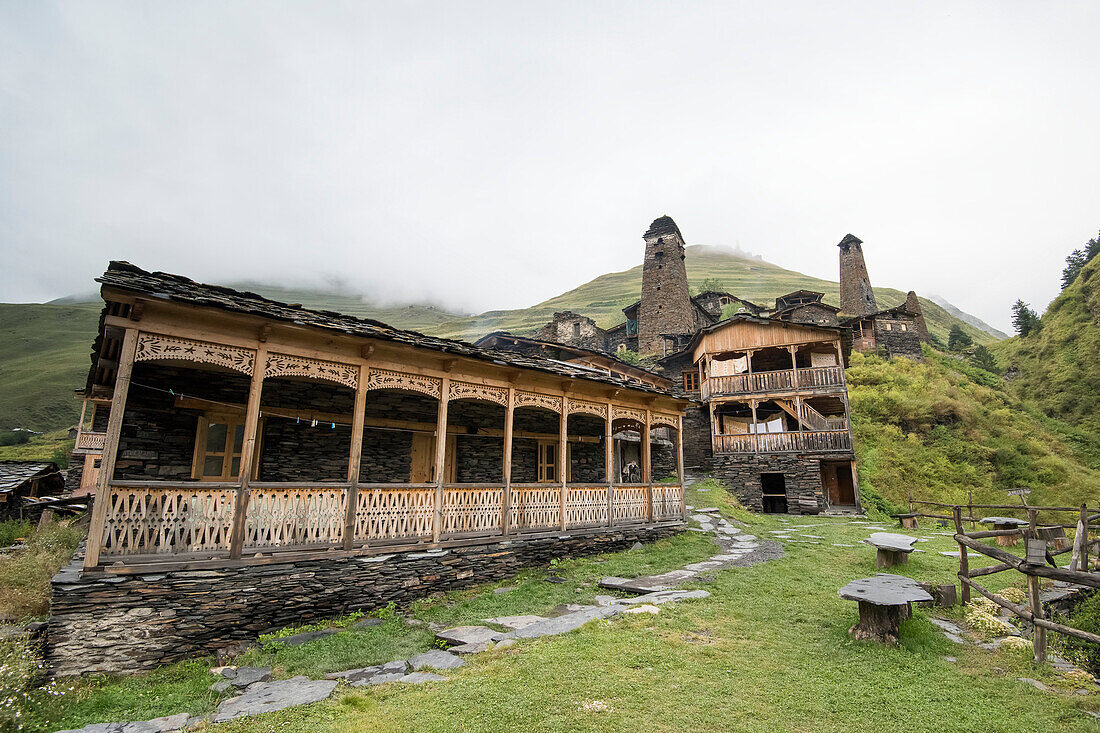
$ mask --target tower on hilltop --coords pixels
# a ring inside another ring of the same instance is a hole
[[[667,335],[680,335],[693,333],[695,326],[695,319],[688,286],[685,262],[685,243],[676,223],[669,216],[662,216],[654,221],[644,235],[645,245],[641,298],[638,313],[638,353],[664,355]]]
[[[868,274],[861,246],[863,241],[849,233],[838,244],[840,251],[840,308],[843,313],[853,315],[869,315],[878,311],[877,305]]]

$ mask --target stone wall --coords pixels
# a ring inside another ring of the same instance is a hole
[[[684,462],[686,467],[701,468],[709,466],[712,457],[711,428],[708,409],[706,405],[689,408],[683,419],[683,434]]]
[[[638,311],[638,353],[664,355],[665,335],[694,333],[696,329],[696,309],[690,299],[686,272],[684,239],[674,221],[666,216],[654,221],[644,236],[646,244],[643,266],[641,299]]]
[[[862,251],[862,240],[848,233],[838,245],[840,253],[839,257],[840,279],[840,307],[842,312],[849,315],[868,315],[878,311]]]
[[[854,460],[852,454],[820,455],[774,454],[763,455],[745,454],[716,454],[712,460],[712,472],[715,477],[728,484],[746,507],[757,512],[763,511],[761,473],[782,473],[784,477],[788,508],[788,512],[794,514],[816,514],[827,508],[821,477],[821,464],[823,460],[832,461]]]
[[[553,319],[537,331],[535,335],[536,339],[558,343],[602,352],[607,350],[608,346],[607,333],[598,327],[592,319],[571,311],[553,313]]]
[[[810,303],[797,306],[783,313],[782,319],[797,323],[831,326],[838,326],[839,320],[836,311],[820,303]]]
[[[919,330],[914,317],[900,316],[891,318],[883,316],[875,317],[874,329],[876,348],[885,355],[889,357],[899,356],[919,361],[923,358],[921,350]]]
[[[145,670],[183,659],[239,648],[242,642],[253,642],[258,635],[291,625],[304,624],[357,610],[369,611],[393,602],[404,608],[414,600],[434,593],[510,578],[522,568],[548,564],[552,559],[627,549],[636,541],[649,542],[681,531],[682,525],[601,530],[565,537],[524,538],[478,546],[371,556],[323,556],[286,563],[130,575],[84,574],[76,562],[54,577],[46,654],[53,673],[60,676]]]

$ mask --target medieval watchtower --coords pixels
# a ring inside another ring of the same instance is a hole
[[[644,236],[646,245],[643,269],[641,298],[638,313],[638,353],[665,355],[666,336],[692,334],[695,330],[695,318],[688,287],[685,262],[685,243],[676,224],[669,216],[662,216],[654,221]]]
[[[862,240],[849,233],[838,244],[840,251],[840,306],[843,313],[853,315],[869,315],[878,311],[861,248]]]

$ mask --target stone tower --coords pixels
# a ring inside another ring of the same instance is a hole
[[[862,240],[849,233],[838,244],[840,251],[840,308],[843,313],[851,315],[868,315],[878,311],[861,248]]]
[[[904,307],[908,311],[915,314],[916,329],[922,342],[930,342],[929,334],[923,312],[915,291],[909,291]]]
[[[666,334],[680,335],[694,333],[695,320],[688,287],[685,262],[685,244],[677,225],[669,216],[662,216],[654,221],[644,235],[646,245],[643,266],[641,301],[638,312],[638,353],[664,355]]]

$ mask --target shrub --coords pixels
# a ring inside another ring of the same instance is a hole
[[[1076,606],[1068,619],[1059,617],[1058,621],[1077,629],[1095,634],[1100,634],[1100,593],[1093,592],[1089,597]],[[1100,674],[1100,645],[1071,637],[1063,636],[1064,644],[1071,655],[1081,660],[1089,672],[1093,674]]]

